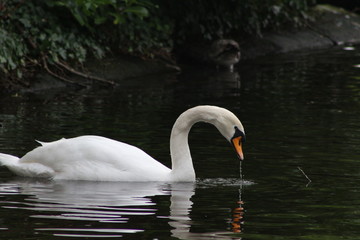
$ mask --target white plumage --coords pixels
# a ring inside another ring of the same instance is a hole
[[[0,153],[0,164],[5,166],[18,175],[28,177],[39,177],[56,179],[103,181],[179,181],[190,182],[195,181],[195,174],[188,144],[188,134],[192,125],[199,121],[203,121],[215,125],[225,138],[232,142],[240,158],[242,158],[241,141],[233,142],[233,140],[239,138],[238,133],[241,132],[240,141],[244,134],[244,130],[242,125],[235,115],[226,109],[213,106],[198,106],[186,111],[178,118],[173,127],[170,140],[170,149],[172,160],[172,170],[151,157],[142,150],[134,146],[107,138],[98,136],[83,136],[67,139],[62,139],[52,142],[46,143],[40,142],[41,146],[34,149],[26,154],[21,158],[6,154]]]

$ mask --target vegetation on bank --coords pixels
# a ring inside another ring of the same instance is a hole
[[[90,57],[102,58],[106,55],[122,53],[137,55],[143,57],[168,56],[173,48],[194,41],[209,41],[222,37],[231,37],[238,39],[244,35],[255,35],[260,36],[264,30],[286,27],[298,27],[304,24],[309,18],[309,8],[315,4],[315,0],[271,0],[267,1],[257,0],[230,0],[226,1],[208,0],[175,1],[161,0],[39,0],[35,1],[17,0],[0,1],[0,85],[10,88],[14,86],[27,85],[28,81],[35,72],[42,70],[65,81],[69,80],[65,75],[69,73],[76,74],[86,78],[93,78],[84,73],[82,63]]]

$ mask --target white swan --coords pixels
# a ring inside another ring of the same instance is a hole
[[[127,144],[103,137],[97,136],[83,136],[46,143],[41,143],[42,146],[36,148],[20,158],[10,155],[0,153],[0,165],[4,165],[17,175],[29,177],[42,177],[55,179],[105,181],[160,181],[183,182],[191,182],[195,181],[195,174],[188,144],[188,134],[193,124],[200,121],[210,123],[216,126],[222,135],[233,145],[240,160],[243,160],[242,144],[245,139],[244,129],[238,118],[231,112],[223,108],[212,106],[197,106],[186,111],[179,116],[172,129],[170,140],[170,148],[172,163],[172,170],[154,159],[139,148]]]

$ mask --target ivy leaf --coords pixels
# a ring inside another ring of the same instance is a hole
[[[140,17],[145,17],[149,16],[149,13],[147,9],[143,7],[139,6],[132,6],[134,7],[130,7],[126,8],[124,12],[133,13]]]
[[[107,17],[101,16],[103,17],[96,17],[94,21],[96,25],[99,25],[103,23],[107,20]]]
[[[123,15],[117,14],[109,14],[111,15],[115,18],[114,19],[113,23],[116,25],[120,23],[125,23],[125,17],[124,19]]]
[[[0,55],[0,63],[6,63],[7,62],[6,58]]]
[[[85,19],[81,13],[78,8],[76,8],[72,10],[73,15],[80,24],[80,25],[85,26],[86,26],[87,22],[86,17]]]
[[[58,51],[59,54],[63,60],[66,60],[67,59],[67,55],[65,49],[61,48],[59,48]]]

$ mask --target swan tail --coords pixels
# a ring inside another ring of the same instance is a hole
[[[4,166],[8,168],[9,170],[17,175],[25,177],[34,177],[45,178],[49,178],[53,177],[54,173],[54,171],[50,168],[38,163],[22,163],[18,157],[12,155],[0,153],[0,166]]]
[[[14,165],[18,164],[19,160],[19,158],[15,156],[7,154],[1,153],[0,154],[0,166],[5,166]]]

